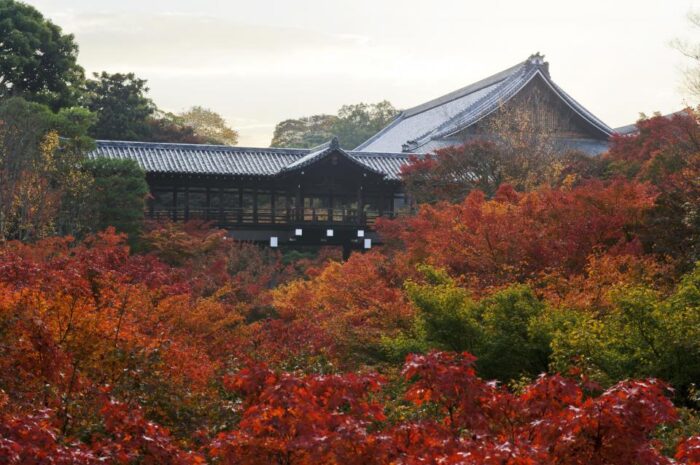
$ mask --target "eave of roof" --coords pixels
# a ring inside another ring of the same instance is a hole
[[[333,137],[330,142],[319,147],[312,149],[314,150],[279,170],[281,173],[293,171],[309,166],[334,153],[338,154],[352,163],[363,169],[380,176],[385,176],[386,173],[362,163],[345,151],[341,149],[337,137]]]
[[[414,150],[420,148],[435,138],[442,138],[451,136],[474,124],[492,114],[516,95],[528,84],[534,79],[540,77],[568,107],[600,132],[601,136],[607,138],[613,134],[613,130],[587,110],[553,82],[547,73],[543,73],[539,67],[525,68],[522,73],[514,74],[497,89],[488,94],[470,108],[461,114],[451,119],[432,131],[419,137],[414,141],[409,141],[408,145],[409,149]]]
[[[212,145],[161,143],[97,140],[95,149],[87,155],[91,158],[105,157],[116,159],[133,159],[148,173],[155,174],[246,176],[276,176],[313,163],[332,152],[336,152],[362,168],[392,181],[399,181],[401,167],[409,162],[410,153],[385,153],[344,151],[332,141],[313,149],[279,148],[258,148]]]
[[[405,150],[416,151],[426,146],[433,139],[447,137],[461,131],[497,110],[503,104],[513,97],[536,76],[540,76],[560,99],[585,121],[600,133],[603,138],[609,137],[614,131],[596,117],[551,80],[547,63],[542,55],[534,54],[523,62],[485,79],[403,112],[386,127],[356,148],[356,150],[364,150],[376,146],[379,141],[393,133],[395,139],[410,130],[410,125],[406,126],[413,117],[463,98],[467,106],[460,112],[448,116],[435,126],[425,127],[421,133],[400,142]],[[383,146],[390,146],[397,143],[397,139]],[[477,97],[469,101],[468,97],[473,96]],[[399,131],[399,126],[405,129]]]

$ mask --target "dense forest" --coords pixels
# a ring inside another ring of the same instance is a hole
[[[377,223],[385,245],[342,261],[334,248],[278,251],[231,240],[226,232],[197,221],[183,224],[143,221],[148,189],[143,172],[135,163],[85,158],[98,131],[120,128],[138,138],[166,125],[149,102],[111,95],[111,90],[146,86],[133,75],[100,75],[90,82],[83,80],[73,39],[28,6],[12,0],[0,0],[0,32],[3,36],[0,90],[0,463],[15,464],[492,464],[613,465],[700,464],[700,113],[690,108],[674,115],[642,118],[634,134],[613,136],[609,151],[597,158],[569,152],[540,158],[542,138],[524,147],[506,133],[500,142],[472,142],[415,160],[402,172],[407,190],[419,202],[415,214]],[[235,143],[235,132],[218,124],[183,124],[207,112],[196,106],[189,115],[171,116],[167,128],[198,142]],[[376,125],[394,112],[384,104],[344,108],[325,130],[331,131],[355,110],[372,113]],[[132,102],[144,110],[127,121],[104,109],[117,102]]]

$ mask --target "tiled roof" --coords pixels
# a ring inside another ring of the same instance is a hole
[[[272,176],[307,165],[333,152],[338,153],[376,173],[384,175],[387,180],[399,180],[401,167],[409,162],[410,153],[385,153],[345,151],[332,141],[314,149],[252,148],[212,145],[130,142],[97,140],[95,149],[87,155],[92,158],[134,159],[147,173],[219,175],[245,175]]]
[[[583,107],[553,82],[549,74],[548,65],[540,54],[535,54],[523,62],[483,80],[431,101],[405,111],[398,115],[396,119],[381,131],[356,148],[356,150],[381,151],[407,151],[425,153],[429,152],[434,140],[442,140],[470,126],[493,112],[515,95],[536,76],[540,76],[562,100],[566,104],[601,134],[601,138],[605,138],[612,134],[612,129]]]
[[[382,175],[388,174],[366,163],[362,162],[340,148],[337,137],[333,137],[331,141],[318,147],[312,148],[310,152],[281,169],[282,172],[292,171],[310,165],[332,153],[337,153],[351,161],[351,162],[359,165],[377,174]]]
[[[634,135],[638,133],[639,129],[636,122],[631,124],[615,128],[614,132],[619,135]],[[675,112],[662,115],[665,118],[670,119],[677,115],[687,114],[688,109],[684,109]]]

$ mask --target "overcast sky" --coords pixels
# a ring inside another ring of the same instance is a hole
[[[685,20],[688,12],[700,4],[699,0],[477,0],[28,0],[67,32],[74,33],[80,48],[80,61],[87,71],[133,72],[149,81],[150,95],[160,108],[177,112],[194,105],[204,105],[222,114],[241,135],[239,145],[268,146],[275,124],[283,119],[321,113],[335,113],[342,104],[388,100],[400,108],[408,108],[516,64],[538,50],[546,56],[553,79],[582,104],[613,127],[633,122],[640,112],[672,112],[682,107],[686,98],[681,88],[681,71],[686,63],[668,43],[675,38],[700,39]]]

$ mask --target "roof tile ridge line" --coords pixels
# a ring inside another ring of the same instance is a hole
[[[437,101],[447,96],[464,90],[472,86],[483,82],[483,84],[467,93],[462,93],[458,94],[453,98],[426,108],[411,114],[407,117],[412,117],[419,114],[461,98],[479,91],[487,87],[501,83],[519,72],[524,68],[528,61],[526,60],[475,82],[454,91],[448,93],[424,103],[408,109],[404,112],[409,112],[415,108],[419,108],[432,102]],[[503,74],[504,76],[500,79],[494,79]]]
[[[206,149],[210,148],[222,152],[226,151],[249,152],[271,152],[275,153],[284,152],[308,152],[310,148],[290,147],[262,147],[240,146],[227,145],[207,144],[179,143],[175,142],[159,142],[137,141],[109,140],[105,139],[95,139],[96,148],[110,146],[114,147],[121,146],[134,146],[143,148],[147,147],[160,148],[165,148],[168,146],[175,146],[179,148],[186,147],[190,147],[194,149]]]
[[[523,86],[527,84],[538,72],[549,86],[550,85],[555,93],[560,93],[560,96],[571,109],[585,119],[593,126],[605,133],[609,128],[605,123],[600,120],[557,85],[553,81],[550,76],[543,72],[538,68],[534,68],[535,72],[525,80]],[[437,137],[442,137],[451,135],[462,129],[456,129],[454,130],[446,130],[439,134],[434,135]],[[492,113],[494,109],[468,123],[470,125],[475,123]],[[430,142],[433,138],[423,141],[414,148],[420,147]],[[507,102],[513,95],[504,100]],[[613,131],[607,134],[612,135]]]
[[[384,159],[391,159],[406,158],[411,155],[421,155],[408,152],[388,152],[366,151],[361,151],[353,150],[351,151],[346,151],[350,156],[357,157],[377,158]]]
[[[539,69],[533,68],[525,72],[518,80],[514,80],[506,85],[504,85],[504,96],[495,101],[491,102],[479,100],[475,106],[480,105],[475,115],[467,117],[465,113],[457,116],[458,118],[464,116],[466,117],[457,123],[460,125],[467,123],[471,125],[495,111],[512,98],[539,73],[542,74]],[[446,126],[443,130],[434,135],[437,137],[449,136],[462,129],[450,128]],[[487,95],[483,100],[488,100]]]
[[[532,69],[523,68],[519,73],[515,73],[502,81],[492,90],[468,107],[448,120],[429,131],[416,138],[412,141],[407,141],[407,143],[414,142],[415,147],[420,147],[433,138],[440,137],[447,127],[450,126],[463,124],[462,118],[467,114],[476,110],[483,111],[480,107],[485,105],[491,99],[493,95],[507,89],[509,85],[522,79],[528,74],[533,73]]]
[[[392,128],[400,122],[404,120],[405,111],[401,111],[390,123],[378,132],[362,143],[353,149],[353,151],[361,151],[368,145],[372,143],[387,131]]]
[[[285,171],[299,167],[307,166],[310,161],[323,156],[330,151],[330,144],[324,148],[315,151],[311,151],[300,158],[286,165],[279,170],[281,171]],[[299,166],[292,166],[296,164]]]
[[[311,164],[313,160],[319,159],[324,157],[328,154],[334,152],[338,152],[352,162],[382,176],[386,176],[387,174],[381,171],[367,165],[358,160],[347,151],[337,145],[337,140],[336,138],[335,145],[332,139],[328,147],[320,151],[310,153],[299,159],[283,167],[279,171],[279,173],[286,172],[292,169],[302,168]],[[300,163],[296,166],[292,166],[298,163]]]
[[[611,135],[615,132],[614,129],[609,126],[580,103],[576,100],[553,81],[554,80],[549,79],[549,84],[567,100],[569,104],[579,109],[579,111],[584,114],[582,116],[586,117],[591,120],[591,122],[605,132]]]

